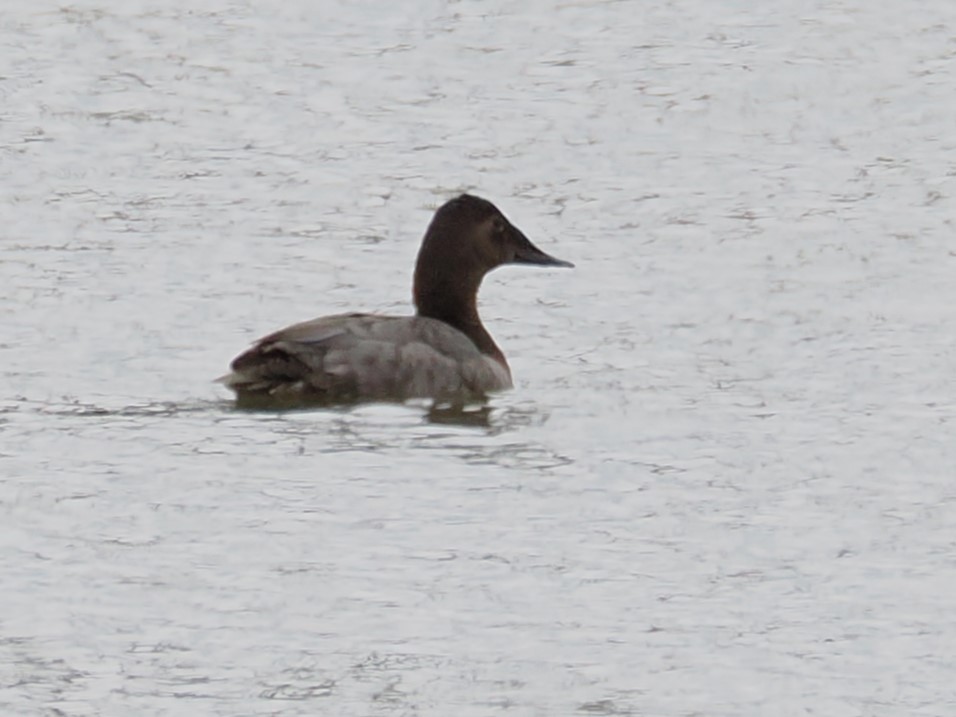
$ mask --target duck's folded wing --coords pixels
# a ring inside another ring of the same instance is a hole
[[[510,376],[496,362],[481,354],[470,340],[460,332],[440,322],[418,317],[387,317],[365,314],[342,314],[296,324],[263,338],[232,362],[232,373],[221,380],[239,394],[271,396],[285,400],[293,399],[327,401],[372,399],[439,398],[461,398],[510,387]]]

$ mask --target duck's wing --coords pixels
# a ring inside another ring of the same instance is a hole
[[[507,370],[496,361],[480,353],[467,336],[442,322],[422,317],[386,317],[368,314],[341,314],[296,324],[266,336],[232,362],[232,372],[220,380],[250,402],[337,402],[361,400],[401,400],[418,397],[456,400],[479,396],[491,391],[510,388],[511,380]]]

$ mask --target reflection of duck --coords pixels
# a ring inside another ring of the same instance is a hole
[[[505,357],[482,324],[477,311],[477,293],[484,275],[504,263],[570,267],[574,265],[543,253],[489,201],[470,195],[463,195],[444,204],[435,215],[423,239],[414,274],[414,294],[417,316],[397,317],[353,313],[328,316],[290,326],[263,338],[231,363],[232,372],[219,380],[236,392],[239,405],[275,406],[365,400],[402,400],[412,398],[428,398],[459,403],[512,387],[511,373]]]

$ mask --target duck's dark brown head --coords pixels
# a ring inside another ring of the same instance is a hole
[[[463,289],[476,293],[484,274],[503,264],[524,264],[544,266],[571,267],[571,263],[552,257],[538,248],[489,201],[472,195],[464,194],[449,201],[439,208],[427,230],[418,257],[415,273],[415,298],[418,305],[433,292],[460,293]]]

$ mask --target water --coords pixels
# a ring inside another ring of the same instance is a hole
[[[0,18],[0,324],[0,566],[0,713],[14,715],[951,715],[954,710],[956,558],[952,427],[956,289],[953,197],[955,5],[844,2],[532,3],[140,3],[9,4]],[[212,380],[251,339],[291,322],[348,309],[408,313],[412,261],[432,210],[462,189],[489,197],[544,250],[578,265],[572,272],[505,268],[486,280],[482,316],[512,362],[517,390],[494,399],[486,422],[448,422],[413,404],[279,414],[237,412]]]

